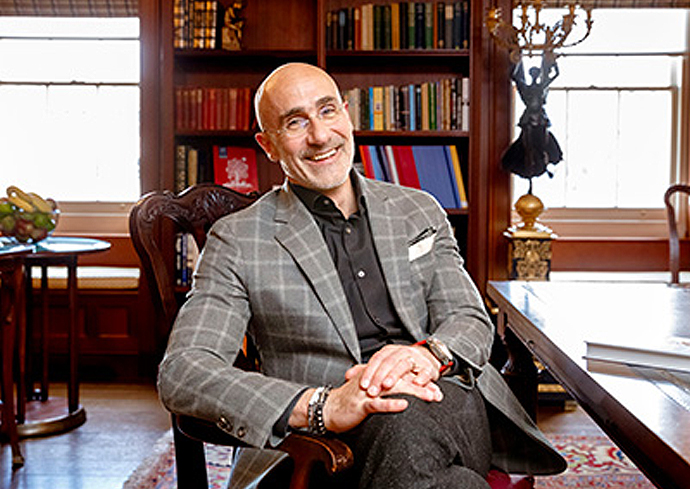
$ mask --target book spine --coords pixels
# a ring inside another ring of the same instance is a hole
[[[353,13],[354,21],[354,41],[353,45],[355,50],[362,50],[362,7],[356,6]]]
[[[468,201],[459,156],[456,145],[451,145],[449,148],[450,156],[454,172],[456,187],[457,185],[459,204],[460,208],[468,208]]]
[[[435,17],[436,27],[436,45],[438,49],[443,49],[446,47],[445,42],[445,2],[437,2],[436,7],[436,13]]]
[[[390,5],[391,39],[391,46],[390,46],[392,50],[400,50],[401,46],[400,31],[400,6],[398,2],[395,2]]]
[[[432,49],[434,46],[433,38],[434,40],[434,10],[432,2],[424,2],[424,49]]]
[[[408,36],[409,32],[408,25],[408,12],[409,8],[407,2],[400,2],[398,11],[399,10],[400,41],[400,49],[409,49]]]
[[[470,79],[467,77],[462,77],[462,89],[461,104],[462,108],[461,121],[461,131],[470,131]]]
[[[464,50],[469,48],[470,31],[470,9],[468,0],[462,0],[462,27],[461,46]]]
[[[416,2],[410,1],[408,4],[408,14],[407,18],[408,22],[408,40],[407,49],[414,49],[416,46]]]
[[[175,193],[178,193],[185,189],[187,185],[187,145],[177,145],[175,153],[175,182],[174,189]]]
[[[444,45],[447,50],[453,48],[453,27],[454,9],[453,4],[454,3],[450,2],[445,5],[444,28],[444,32],[445,40]]]

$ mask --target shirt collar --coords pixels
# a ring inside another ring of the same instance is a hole
[[[305,205],[310,212],[330,217],[338,217],[343,218],[342,214],[333,203],[331,199],[317,191],[289,182],[288,184],[297,196]],[[358,180],[351,175],[351,179],[356,198],[359,203],[359,207],[358,214],[366,214],[366,199],[361,190]]]

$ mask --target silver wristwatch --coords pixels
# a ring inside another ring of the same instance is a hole
[[[454,365],[454,359],[453,355],[447,346],[441,341],[432,337],[430,337],[416,344],[427,347],[432,354],[441,364],[440,373],[442,374]]]

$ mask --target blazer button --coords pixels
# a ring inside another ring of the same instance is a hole
[[[218,426],[222,429],[226,431],[231,431],[233,426],[231,422],[226,418],[223,416],[221,416],[218,423]]]
[[[243,427],[239,427],[237,431],[237,437],[239,438],[243,438],[246,434],[246,429]]]

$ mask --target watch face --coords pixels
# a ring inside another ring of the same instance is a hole
[[[440,341],[430,337],[427,341],[428,346],[431,351],[443,365],[449,364],[453,358],[451,353],[447,346]]]

